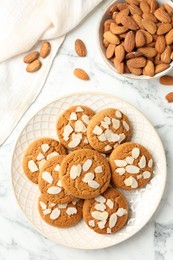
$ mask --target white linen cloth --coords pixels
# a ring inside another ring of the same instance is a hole
[[[19,0],[0,0],[0,33],[1,37],[0,44],[0,123],[0,144],[2,144],[9,135],[27,109],[36,98],[44,84],[52,64],[54,58],[66,34],[72,29],[94,8],[103,0]],[[33,50],[39,50],[41,40],[49,40],[52,48],[49,56],[42,61],[42,68],[35,73],[28,73],[25,71],[26,65],[22,62],[26,52]]]

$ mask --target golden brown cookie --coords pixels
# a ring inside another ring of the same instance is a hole
[[[115,189],[111,188],[108,188],[103,194],[95,198],[87,200],[85,200],[83,207],[83,216],[84,220],[89,227],[96,232],[100,234],[109,234],[117,232],[120,229],[126,224],[128,216],[128,206],[127,202],[125,198],[120,192]]]
[[[46,162],[45,163],[41,169],[39,174],[38,181],[39,188],[45,199],[46,199],[51,202],[60,204],[67,203],[73,200],[74,198],[75,197],[71,196],[65,191],[59,178],[59,172],[61,164],[63,160],[66,156],[64,155],[59,155],[50,159]]]
[[[63,155],[67,154],[67,152],[65,148],[62,144],[55,140],[50,138],[41,138],[32,142],[28,147],[25,152],[23,160],[23,168],[24,172],[29,179],[34,183],[38,183],[38,180],[39,170],[47,160],[55,156],[59,155]]]
[[[44,221],[48,224],[56,227],[65,228],[70,227],[77,224],[80,220],[82,218],[83,206],[83,200],[77,199],[75,199],[67,204],[56,204],[49,201],[45,199],[43,195],[41,195],[38,200],[38,208],[40,215]]]
[[[61,165],[60,172],[60,178],[62,182],[64,189],[68,191],[72,196],[85,199],[94,197],[104,192],[107,188],[110,182],[111,174],[109,164],[107,160],[100,154],[96,151],[89,149],[82,149],[75,151],[66,156]]]
[[[110,163],[112,171],[112,181],[115,186],[125,190],[130,190],[140,188],[146,185],[150,180],[152,176],[153,170],[153,161],[151,156],[147,149],[145,148],[141,145],[136,143],[128,142],[123,144],[119,146],[111,153],[110,158]]]
[[[90,108],[83,106],[79,105],[81,106],[75,106],[71,107],[63,112],[63,113],[59,118],[57,124],[57,131],[60,142],[67,148],[70,150],[74,150],[82,148],[91,148],[88,141],[87,136],[87,126],[90,120],[93,116],[95,114]]]
[[[87,135],[90,145],[96,150],[103,153],[111,153],[111,151],[121,143],[127,141],[131,136],[131,128],[130,123],[126,115],[123,114],[123,113],[116,109],[112,108],[108,108],[101,111],[94,115],[90,121],[87,128]]]

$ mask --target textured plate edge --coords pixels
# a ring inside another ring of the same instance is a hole
[[[143,223],[138,230],[134,231],[129,237],[125,238],[120,241],[116,243],[113,242],[113,243],[104,247],[103,246],[99,247],[98,246],[94,248],[84,247],[82,248],[68,245],[68,247],[84,250],[83,249],[91,250],[107,248],[112,246],[117,245],[127,240],[136,234],[144,228],[144,227],[154,215],[159,205],[163,195],[165,189],[167,176],[167,167],[165,151],[159,135],[151,123],[140,110],[139,110],[134,106],[120,98],[110,94],[103,92],[93,92],[89,91],[91,92],[74,92],[70,94],[66,95],[64,95],[52,101],[47,103],[40,109],[35,113],[30,118],[26,123],[25,125],[19,133],[16,141],[14,145],[12,150],[13,150],[11,158],[11,186],[17,203],[22,212],[23,215],[35,230],[44,237],[54,242],[63,246],[65,246],[64,243],[58,242],[54,239],[48,237],[44,234],[31,222],[22,209],[16,196],[16,194],[14,188],[12,174],[12,164],[14,157],[15,149],[17,145],[19,138],[24,130],[27,124],[31,121],[33,117],[46,107],[52,104],[53,103],[65,98],[70,97],[76,95],[80,96],[87,95],[93,95],[97,96],[98,95],[102,96],[106,96],[109,98],[111,98],[124,103],[136,110],[138,114],[146,120],[148,124],[154,132],[158,139],[160,147],[161,147],[164,158],[163,157],[164,168],[163,172],[165,172],[164,179],[164,184],[160,193],[160,195],[157,200],[157,202],[152,212],[146,221],[143,222]]]

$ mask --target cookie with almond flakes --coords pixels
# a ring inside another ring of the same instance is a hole
[[[94,115],[90,121],[87,128],[87,135],[90,145],[96,150],[103,153],[111,153],[111,151],[121,143],[125,142],[130,139],[131,135],[132,132],[130,123],[126,115],[124,114],[120,111],[116,109],[112,108],[108,108],[101,111]]]
[[[91,148],[91,147],[88,141],[87,134],[87,127],[89,122],[95,113],[89,108],[85,106],[80,105],[78,106],[74,106],[69,108],[62,113],[59,118],[56,127],[58,136],[60,141],[67,149],[71,150],[75,150],[83,148]]]

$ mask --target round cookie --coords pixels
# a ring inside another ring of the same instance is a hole
[[[87,134],[87,126],[90,120],[93,116],[95,114],[90,108],[83,106],[73,106],[63,112],[63,113],[59,118],[57,124],[57,133],[60,141],[64,146],[70,150],[74,150],[82,148],[91,148],[88,141]]]
[[[28,147],[25,152],[23,160],[23,168],[24,172],[29,179],[34,183],[38,184],[38,177],[40,168],[41,168],[46,161],[47,160],[53,157],[61,154],[63,155],[67,154],[67,152],[65,148],[62,144],[55,140],[51,138],[41,138],[32,142]]]
[[[41,195],[38,200],[38,208],[41,218],[48,224],[56,227],[65,228],[70,227],[77,224],[82,217],[83,211],[83,200],[77,199],[75,199],[67,204],[56,204],[49,201],[45,199],[43,195]]]
[[[44,164],[40,171],[38,179],[38,182],[39,188],[45,199],[46,199],[51,202],[61,204],[67,203],[73,200],[75,198],[74,197],[70,195],[65,191],[59,178],[59,174],[60,166],[63,160],[66,156],[64,155],[59,155],[50,159],[46,162]]]
[[[94,231],[100,234],[109,234],[117,232],[120,229],[126,224],[128,216],[128,206],[127,202],[125,198],[120,192],[115,189],[111,188],[108,188],[103,194],[95,198],[89,200],[85,200],[83,207],[83,216],[84,220],[89,227]]]
[[[60,172],[60,179],[65,190],[66,190],[72,195],[79,198],[83,199],[92,198],[99,195],[105,191],[109,185],[110,181],[111,175],[109,164],[106,158],[104,158],[101,154],[96,151],[89,149],[81,149],[76,151],[75,151],[66,156],[61,165]]]
[[[103,153],[111,153],[111,151],[121,143],[127,141],[131,136],[131,129],[129,121],[126,115],[123,114],[123,113],[116,109],[112,108],[108,108],[108,109],[103,110],[94,115],[90,121],[87,128],[87,135],[90,145],[96,150]]]
[[[136,143],[128,142],[123,144],[119,146],[111,153],[110,158],[110,164],[112,171],[112,181],[115,186],[125,190],[130,190],[140,188],[146,185],[150,180],[152,176],[153,168],[153,161],[151,156],[147,149],[145,148],[141,145]]]

